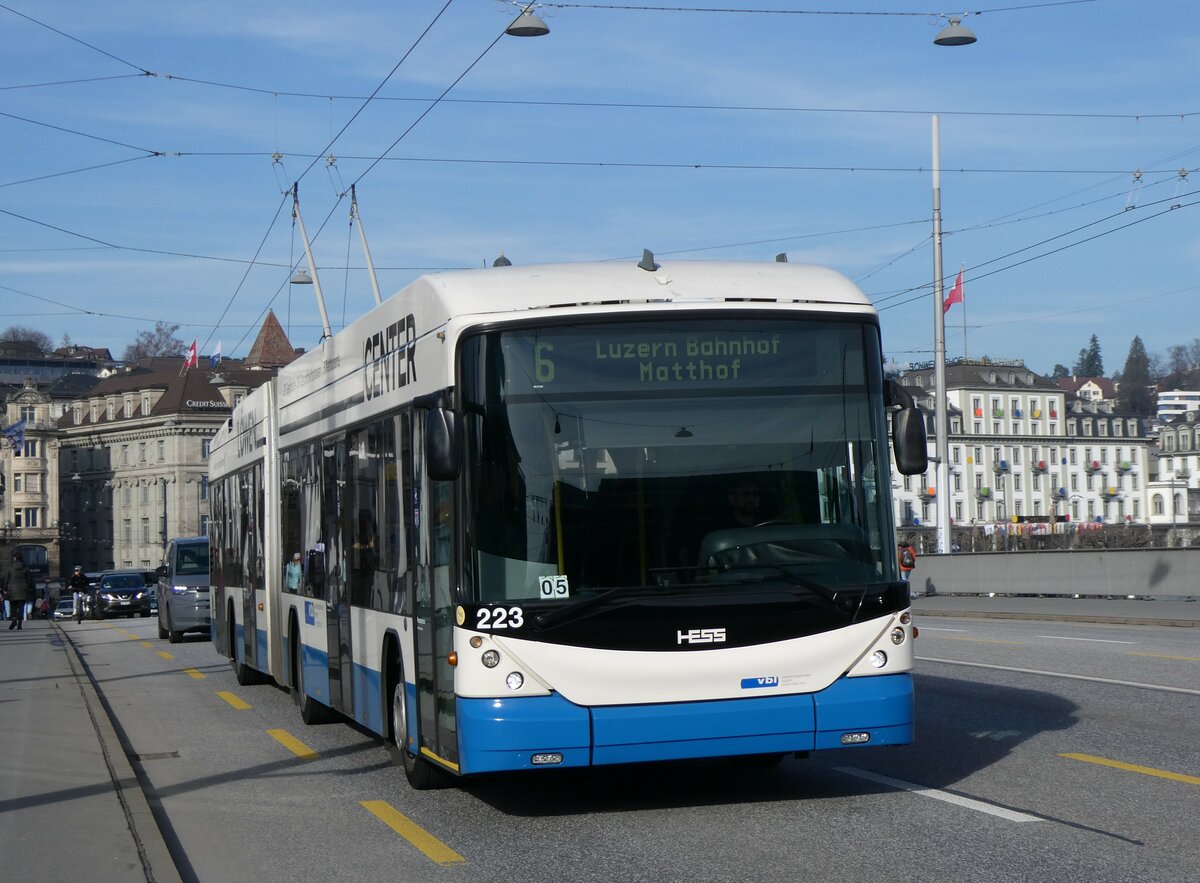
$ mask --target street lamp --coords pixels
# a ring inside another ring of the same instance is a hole
[[[961,18],[957,16],[949,16],[949,24],[938,33],[934,40],[935,45],[944,46],[954,46],[969,45],[975,43],[977,39],[973,32],[961,24]]]
[[[512,36],[523,37],[534,37],[549,34],[549,29],[544,20],[532,12],[536,4],[532,3],[524,7],[521,13],[506,29],[505,33]]]

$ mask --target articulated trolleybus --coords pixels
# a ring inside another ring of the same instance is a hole
[[[384,738],[415,787],[427,787],[450,774],[738,755],[774,757],[851,745],[899,745],[913,740],[912,635],[907,584],[900,580],[893,541],[888,425],[899,470],[911,475],[926,469],[925,427],[909,396],[883,376],[878,316],[857,287],[835,271],[793,264],[680,263],[662,266],[644,263],[507,267],[424,276],[279,373],[240,404],[212,447],[214,640],[244,684],[268,676],[291,690],[306,723],[340,714]]]

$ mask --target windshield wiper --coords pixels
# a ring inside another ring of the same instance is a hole
[[[718,571],[714,578],[719,579],[722,571],[737,572],[775,573],[794,584],[782,588],[797,588],[807,590],[828,608],[842,612],[848,612],[846,605],[849,601],[852,606],[861,609],[870,587],[864,584],[852,590],[832,590],[824,585],[798,574],[786,565],[772,564],[749,564],[747,565],[716,565],[705,569]],[[769,587],[759,582],[732,579],[715,584],[727,586],[756,586]],[[771,589],[777,589],[781,586],[771,585]]]
[[[567,606],[539,614],[533,618],[535,625],[540,628],[548,628],[586,616],[593,610],[609,602],[638,600],[644,598],[655,598],[677,594],[697,588],[697,584],[682,584],[639,586],[622,586],[594,589],[597,594],[577,601]],[[711,584],[702,584],[702,588],[713,588]],[[728,585],[719,587],[726,589]]]

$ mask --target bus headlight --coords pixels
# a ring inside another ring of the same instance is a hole
[[[488,668],[494,668],[499,664],[500,658],[500,654],[494,649],[485,650],[481,657],[481,661],[484,666]]]
[[[893,644],[898,645],[902,644],[905,639],[905,633],[903,628],[899,627],[895,627],[891,632],[890,636]]]
[[[506,676],[506,683],[509,689],[515,691],[519,690],[523,685],[524,679],[522,673],[513,671]]]
[[[869,659],[871,665],[876,668],[883,668],[887,663],[887,657],[885,652],[881,650],[876,650]]]

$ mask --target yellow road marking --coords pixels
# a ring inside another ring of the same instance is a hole
[[[424,829],[412,821],[385,801],[376,800],[360,802],[362,806],[407,840],[435,863],[445,866],[466,862],[464,858]]]
[[[1130,655],[1134,656],[1158,658],[1164,659],[1186,661],[1193,661],[1200,662],[1200,658],[1194,657],[1177,656],[1151,653],[1128,652],[1124,655]]]
[[[129,632],[125,632],[127,637],[132,640],[141,640],[141,636],[137,634]]]
[[[990,644],[1019,645],[1023,645],[1025,642],[1018,641],[998,640],[951,636],[940,635],[936,635],[936,637],[946,640],[950,640],[970,642]]]
[[[294,753],[298,757],[304,760],[314,760],[320,758],[319,754],[294,737],[286,731],[281,729],[271,729],[266,732]]]
[[[234,708],[240,710],[246,710],[252,707],[230,691],[218,691],[216,694]]]
[[[194,668],[188,668],[184,669],[184,673],[188,674],[191,678],[196,679],[205,679],[206,675]]]
[[[158,650],[157,652],[160,657],[166,660],[172,660],[175,658],[170,652]]]
[[[1191,784],[1200,785],[1200,777],[1171,772],[1154,768],[1131,764],[1090,755],[1073,753],[1062,753],[1058,756],[1066,758],[1119,769],[1127,771]]]

